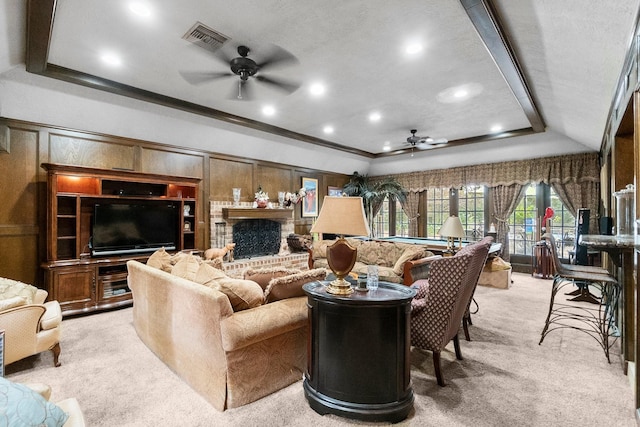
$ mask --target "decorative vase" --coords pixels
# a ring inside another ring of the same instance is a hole
[[[256,203],[258,208],[266,208],[268,204],[268,199],[256,199]]]

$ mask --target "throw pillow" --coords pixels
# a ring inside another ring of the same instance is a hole
[[[207,260],[203,260],[202,262],[207,264],[219,270],[224,271],[223,261],[222,258],[213,258],[215,259]]]
[[[302,272],[298,269],[292,269],[284,267],[273,267],[271,268],[267,268],[255,270],[253,269],[247,269],[243,274],[244,279],[251,280],[257,282],[262,288],[264,290],[266,289],[270,281],[275,278],[294,274]]]
[[[171,260],[171,255],[163,248],[154,252],[147,260],[146,264],[152,267],[162,270],[166,272],[171,272],[172,265]]]
[[[0,300],[0,311],[3,311],[12,308],[21,306],[26,305],[26,297],[16,296],[15,297],[7,298],[9,299]]]
[[[239,311],[257,307],[263,304],[264,298],[263,291],[259,284],[250,280],[238,279],[227,277],[217,280],[220,291],[227,295],[234,311]]]
[[[198,269],[193,280],[197,283],[205,285],[219,290],[218,280],[222,279],[227,278],[227,275],[222,271],[212,266],[204,262],[200,264]]]
[[[286,276],[275,278],[270,281],[264,293],[265,303],[267,303],[279,300],[301,296],[305,295],[302,286],[307,283],[315,281],[324,280],[326,276],[326,270],[323,268],[318,268],[301,272]]]
[[[25,283],[10,279],[0,277],[0,299],[6,299],[11,298],[16,296],[20,296],[25,298],[27,304],[32,304],[35,297],[37,291],[36,287]]]
[[[63,426],[69,416],[56,405],[46,400],[41,395],[25,386],[20,384],[14,383],[4,378],[0,377],[0,401],[3,403],[0,406],[0,416],[9,426],[39,426],[56,427]]]
[[[192,255],[186,255],[179,260],[171,269],[171,274],[184,278],[188,280],[195,281],[196,274],[200,266],[199,260],[196,256]]]
[[[424,255],[425,249],[419,246],[415,246],[413,247],[408,247],[404,250],[402,254],[395,263],[393,268],[393,272],[398,275],[402,275],[405,262],[411,260],[422,258]]]

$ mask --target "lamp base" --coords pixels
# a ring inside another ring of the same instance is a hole
[[[348,295],[354,292],[352,287],[350,283],[343,278],[338,278],[330,282],[326,287],[326,292],[336,295]]]

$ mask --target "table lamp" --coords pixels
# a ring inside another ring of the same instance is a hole
[[[452,254],[455,253],[455,239],[458,238],[460,239],[460,248],[461,246],[461,239],[465,236],[465,232],[459,217],[455,216],[451,216],[446,219],[444,223],[438,232],[441,237],[447,237],[448,243],[447,248],[447,252]]]
[[[369,236],[370,232],[369,226],[365,216],[362,197],[346,197],[326,196],[323,201],[319,216],[310,231],[312,233],[326,233],[335,234],[340,236],[334,244],[327,248],[327,260],[329,267],[336,277],[326,288],[327,293],[339,295],[347,295],[353,292],[350,283],[344,279],[349,273],[355,264],[357,256],[357,248],[353,247],[344,239],[344,235],[361,236]]]

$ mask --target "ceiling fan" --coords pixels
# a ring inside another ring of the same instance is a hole
[[[411,156],[413,156],[413,152],[415,148],[422,149],[427,149],[447,144],[448,140],[445,138],[434,138],[427,136],[416,136],[417,130],[413,129],[410,131],[412,135],[406,139],[406,143],[411,146]]]
[[[298,61],[293,55],[284,49],[274,45],[268,55],[259,63],[248,57],[251,51],[250,48],[244,45],[237,46],[237,57],[232,57],[221,50],[214,56],[229,66],[230,71],[219,72],[211,71],[202,72],[180,71],[181,76],[190,84],[197,85],[205,83],[221,78],[233,76],[239,77],[237,85],[237,92],[234,92],[233,98],[241,100],[248,100],[252,98],[250,81],[254,80],[260,83],[265,84],[288,93],[292,93],[300,87],[300,83],[272,77],[262,74],[264,69],[278,65],[297,63]]]

